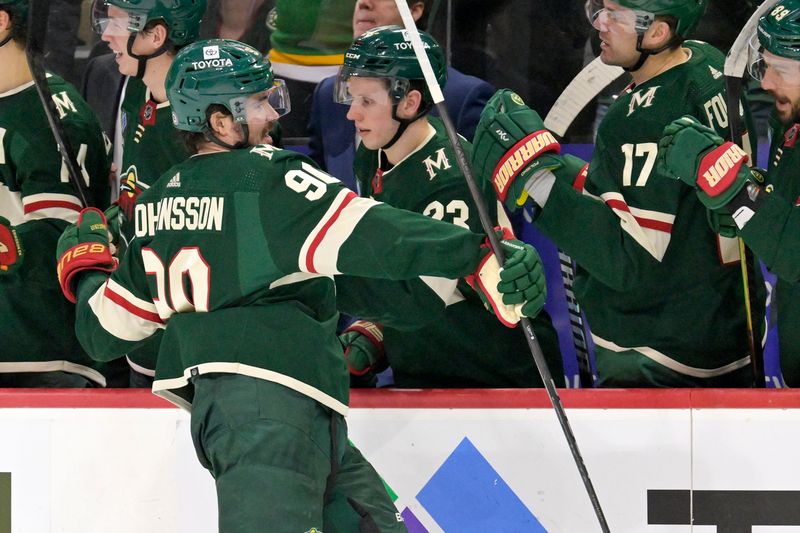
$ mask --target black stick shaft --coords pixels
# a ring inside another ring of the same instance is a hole
[[[593,486],[564,409],[562,405],[550,372],[529,318],[522,316],[521,325],[533,358],[557,417],[603,532],[609,533],[610,531],[598,498]],[[457,133],[443,102],[436,103],[441,119],[445,126],[449,140],[455,152],[457,163],[464,176],[474,202],[477,207],[481,224],[488,237],[490,245],[501,265],[506,261],[499,240],[494,231],[494,224],[489,214],[481,191],[476,182],[470,165],[459,141]]]
[[[766,381],[763,350],[760,338],[756,337],[756,325],[761,319],[756,315],[757,305],[756,298],[757,292],[755,270],[757,263],[750,249],[742,245],[740,237],[740,250],[742,265],[743,288],[744,292],[748,343],[751,361],[754,387],[761,388],[766,387]],[[744,134],[744,126],[739,111],[743,90],[743,78],[726,75],[725,79],[731,141],[741,146]],[[756,165],[755,154],[751,154],[752,164]]]

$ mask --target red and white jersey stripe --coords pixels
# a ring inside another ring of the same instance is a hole
[[[82,204],[76,196],[68,194],[44,193],[27,195],[22,198],[23,211],[27,220],[34,220],[48,218],[54,218],[64,220],[70,223],[75,223],[82,208]]]
[[[675,215],[656,211],[641,209],[629,206],[621,193],[609,192],[601,195],[602,200],[609,206],[620,219],[620,225],[632,238],[658,261],[662,260],[670,241]]]
[[[352,233],[355,227],[371,207],[378,204],[373,200],[359,197],[350,190],[341,190],[326,212],[306,239],[301,248],[299,258],[299,268],[301,272],[316,273],[330,275],[340,274],[337,265],[339,252],[342,246]]]
[[[109,333],[120,339],[131,341],[137,341],[149,337],[158,329],[166,326],[159,316],[154,303],[137,297],[118,283],[109,278],[89,299],[89,305],[103,328]]]

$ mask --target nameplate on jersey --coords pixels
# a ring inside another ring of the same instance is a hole
[[[186,197],[177,196],[163,198],[157,203],[140,203],[135,206],[135,233],[136,237],[154,236],[157,232],[168,231],[221,231],[224,209],[224,197],[192,196]]]

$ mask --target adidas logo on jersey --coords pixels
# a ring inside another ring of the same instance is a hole
[[[721,72],[710,65],[709,64],[709,69],[712,76],[715,80],[720,78],[723,74]]]
[[[173,176],[167,184],[166,187],[169,188],[179,188],[181,184],[180,181],[180,173],[178,172]]]

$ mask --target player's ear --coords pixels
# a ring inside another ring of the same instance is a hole
[[[410,118],[416,115],[422,104],[422,96],[421,92],[415,89],[411,89],[406,95],[400,103],[400,109],[398,115],[402,118]]]
[[[4,10],[0,9],[0,31],[10,31],[11,27],[11,19],[9,14]]]
[[[663,20],[656,19],[647,31],[647,35],[650,40],[649,47],[658,48],[666,44],[672,39],[673,31],[669,23]]]
[[[233,122],[229,115],[220,111],[214,111],[208,119],[210,129],[218,136],[224,135],[229,132]]]
[[[425,3],[420,1],[416,2],[409,2],[409,8],[411,12],[413,20],[416,22],[421,18],[424,12],[425,8]]]
[[[168,28],[163,24],[159,23],[154,25],[151,29],[146,32],[148,38],[152,40],[153,44],[158,48],[164,45],[168,37]]]

